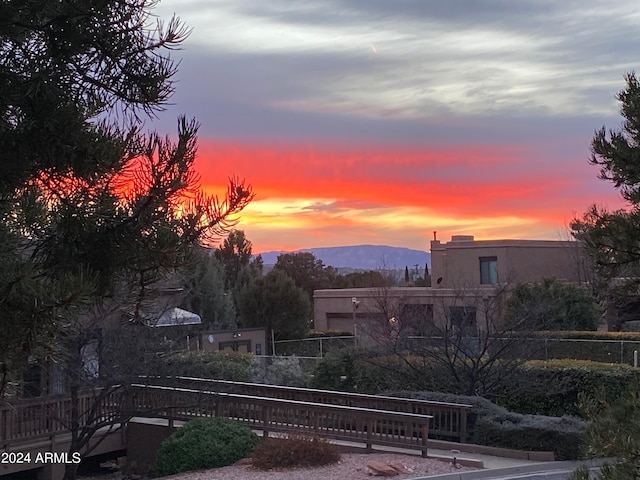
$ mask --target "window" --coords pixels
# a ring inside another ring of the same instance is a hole
[[[456,331],[460,332],[464,335],[476,335],[476,308],[472,306],[449,306],[449,312],[451,325]]]
[[[408,335],[421,336],[427,336],[434,331],[434,321],[433,304],[403,304],[400,313],[400,320],[403,327]]]
[[[480,257],[480,284],[495,284],[498,282],[497,267],[497,257]]]

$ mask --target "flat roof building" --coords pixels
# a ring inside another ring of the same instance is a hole
[[[314,295],[314,328],[320,330],[336,330],[373,336],[374,325],[390,325],[399,318],[411,318],[414,323],[410,331],[417,335],[428,334],[430,325],[455,325],[462,328],[487,330],[499,312],[504,293],[517,284],[533,282],[552,277],[565,282],[582,283],[590,280],[581,244],[575,241],[525,240],[493,240],[477,241],[471,235],[457,235],[452,237],[450,242],[442,243],[435,238],[431,242],[431,287],[402,287],[335,289],[315,290]]]

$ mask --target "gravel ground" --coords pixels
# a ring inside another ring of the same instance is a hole
[[[449,462],[416,456],[388,453],[360,454],[349,453],[341,455],[340,463],[323,467],[262,471],[254,469],[245,462],[221,468],[178,474],[165,478],[173,480],[279,480],[359,480],[371,478],[370,471],[367,467],[368,463],[373,461],[387,463],[393,462],[401,465],[406,469],[406,473],[391,477],[398,480],[475,469],[469,467],[455,466]]]
[[[455,472],[474,470],[476,469],[459,465],[454,466],[451,462],[412,455],[379,452],[370,454],[354,453],[342,453],[340,461],[336,464],[322,467],[287,469],[263,471],[252,468],[248,459],[242,460],[236,464],[221,468],[181,473],[164,478],[168,480],[313,480],[360,480],[372,478],[372,471],[366,466],[371,462],[393,463],[404,467],[405,472],[391,478],[398,480],[420,478],[426,476]],[[80,480],[123,480],[123,476],[119,471],[113,471],[79,476]],[[144,479],[145,477],[136,476],[132,478]]]

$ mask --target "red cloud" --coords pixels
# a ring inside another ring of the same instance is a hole
[[[405,216],[409,210],[425,217],[424,224],[438,226],[445,218],[472,224],[479,219],[500,219],[502,237],[520,237],[528,231],[539,231],[542,224],[556,232],[569,220],[592,203],[612,202],[619,206],[614,190],[606,192],[593,169],[582,159],[549,159],[541,162],[542,152],[534,145],[493,146],[483,145],[398,147],[386,145],[252,143],[224,141],[201,141],[197,166],[205,188],[220,192],[229,174],[246,178],[257,194],[253,213],[247,215],[240,228],[250,229],[252,220],[266,229],[269,221],[278,218],[282,232],[295,230],[297,235],[317,233],[318,240],[313,246],[321,245],[326,234],[339,235],[332,227],[340,226],[347,233],[352,226],[354,234],[366,237],[374,230],[362,228],[362,213],[376,214],[397,209]],[[292,204],[290,211],[260,212],[259,202],[272,199]],[[504,228],[505,218],[516,218],[529,223],[531,228],[515,227],[510,235]],[[305,207],[299,205],[302,200],[308,200]],[[337,239],[332,244],[348,243]],[[360,243],[355,239],[349,243]]]

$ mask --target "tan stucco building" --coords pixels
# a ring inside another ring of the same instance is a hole
[[[314,294],[314,328],[320,330],[340,330],[371,337],[377,336],[380,329],[393,328],[398,319],[411,319],[410,334],[428,334],[430,326],[447,324],[473,330],[491,329],[491,323],[498,317],[504,293],[517,284],[538,281],[549,276],[570,283],[583,283],[589,280],[583,259],[581,245],[573,241],[523,240],[498,240],[476,241],[473,236],[452,236],[451,242],[443,243],[434,238],[431,242],[431,287],[402,287],[316,290]]]
[[[438,240],[431,241],[431,264],[433,285],[445,288],[465,288],[499,283],[510,284],[533,282],[544,278],[553,277],[565,282],[580,283],[588,281],[580,243],[575,241],[523,240],[494,240],[476,241],[473,236],[456,235],[447,243],[442,243]]]

